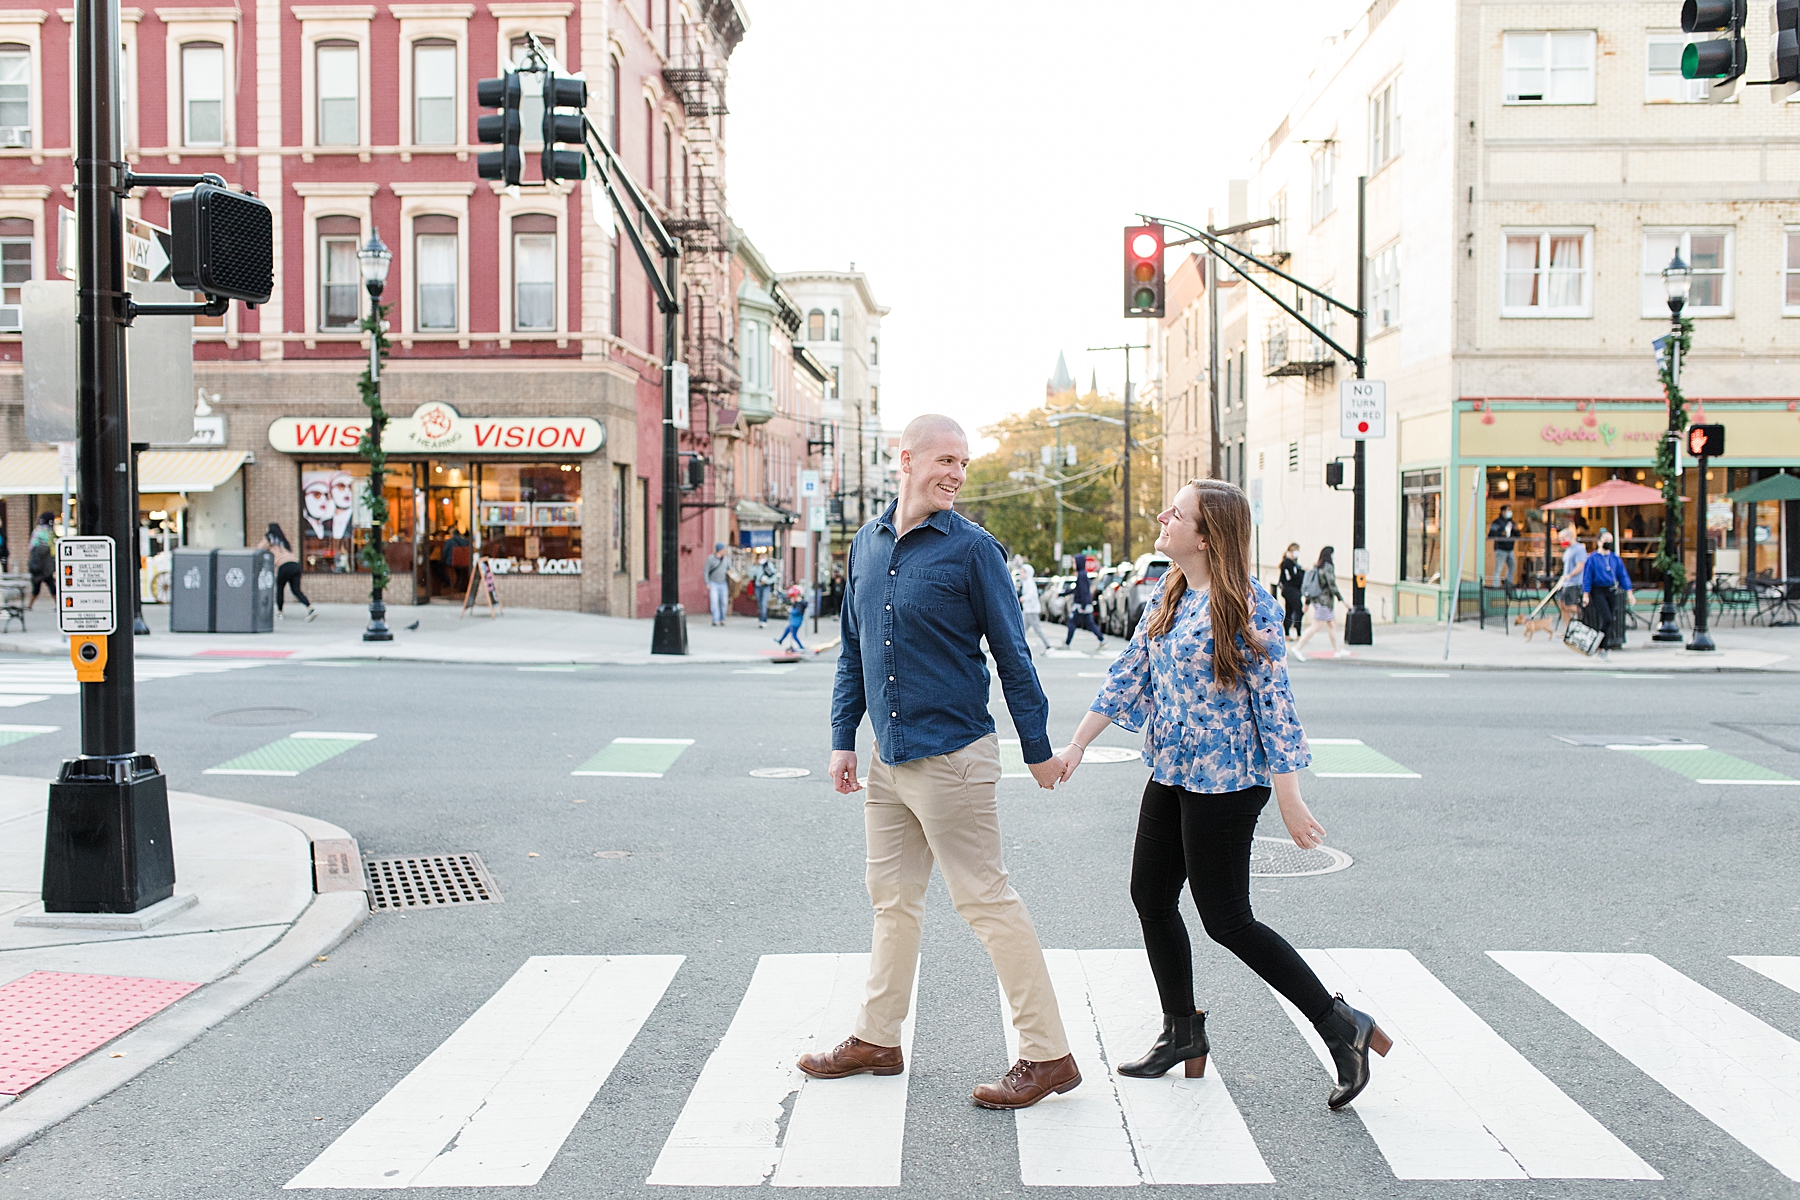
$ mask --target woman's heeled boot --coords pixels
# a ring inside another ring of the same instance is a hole
[[[1369,1050],[1385,1057],[1391,1048],[1391,1039],[1377,1025],[1370,1015],[1350,1007],[1339,993],[1328,1013],[1314,1025],[1333,1056],[1338,1072],[1338,1085],[1331,1093],[1328,1103],[1332,1110],[1340,1109],[1354,1100],[1370,1081]]]
[[[1186,1062],[1186,1078],[1203,1078],[1209,1048],[1204,1028],[1206,1012],[1200,1011],[1190,1015],[1165,1015],[1162,1032],[1148,1053],[1138,1060],[1119,1065],[1115,1069],[1118,1074],[1141,1078],[1154,1078],[1162,1076],[1178,1063]]]

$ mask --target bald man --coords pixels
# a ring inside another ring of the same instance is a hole
[[[1004,868],[995,792],[1001,769],[997,734],[988,706],[990,680],[980,642],[985,636],[1030,770],[1042,788],[1053,788],[1062,770],[1046,735],[1047,706],[1025,642],[1020,609],[1002,549],[991,535],[952,510],[970,458],[964,430],[948,416],[926,416],[909,423],[901,438],[899,499],[859,531],[852,543],[841,617],[842,641],[833,700],[830,776],[839,794],[860,792],[855,738],[865,713],[872,721],[876,740],[865,803],[867,885],[876,915],[867,995],[851,1036],[829,1053],[803,1055],[798,1067],[817,1079],[902,1074],[901,1028],[910,1008],[926,886],[935,860],[959,913],[979,936],[993,961],[1019,1036],[1019,1060],[1000,1080],[974,1089],[975,1103],[996,1110],[1023,1108],[1081,1083],[1031,918]]]

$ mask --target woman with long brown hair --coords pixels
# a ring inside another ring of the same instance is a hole
[[[1063,754],[1066,778],[1073,774],[1090,742],[1111,723],[1146,732],[1144,755],[1152,773],[1142,797],[1130,886],[1164,1013],[1163,1033],[1143,1058],[1116,1067],[1121,1074],[1155,1078],[1183,1061],[1189,1077],[1203,1075],[1207,1053],[1204,1012],[1195,1007],[1191,947],[1178,904],[1184,881],[1189,884],[1208,936],[1234,953],[1313,1022],[1335,1060],[1339,1079],[1327,1102],[1335,1110],[1351,1102],[1369,1082],[1369,1050],[1385,1055],[1391,1043],[1370,1017],[1330,994],[1293,946],[1253,916],[1249,896],[1250,852],[1258,817],[1273,790],[1283,822],[1297,847],[1314,849],[1326,835],[1301,798],[1297,772],[1311,761],[1286,674],[1281,613],[1273,597],[1250,577],[1250,507],[1243,491],[1228,482],[1207,479],[1189,482],[1159,517],[1163,529],[1154,546],[1174,562],[1146,607],[1146,615]]]

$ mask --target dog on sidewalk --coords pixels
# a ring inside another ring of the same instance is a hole
[[[1555,618],[1544,616],[1529,618],[1522,614],[1515,618],[1515,625],[1523,626],[1526,641],[1530,642],[1537,633],[1541,632],[1554,637]]]

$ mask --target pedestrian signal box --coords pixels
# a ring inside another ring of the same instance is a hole
[[[1687,432],[1687,445],[1689,453],[1697,458],[1713,458],[1723,456],[1725,452],[1725,425],[1718,423],[1691,425]]]

